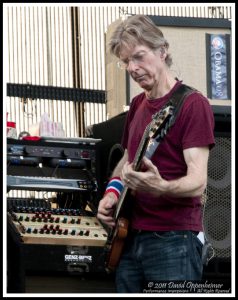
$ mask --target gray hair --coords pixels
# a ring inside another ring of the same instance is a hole
[[[120,56],[120,52],[123,47],[125,47],[129,49],[134,47],[140,44],[144,45],[154,50],[161,48],[164,50],[164,47],[168,49],[169,45],[162,32],[153,22],[148,16],[140,15],[136,15],[128,18],[120,23],[112,35],[109,44],[109,49],[111,53],[118,57]],[[165,61],[169,68],[172,64],[172,59],[170,54],[167,54]]]

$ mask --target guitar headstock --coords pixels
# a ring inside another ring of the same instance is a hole
[[[153,138],[158,135],[159,131],[165,126],[168,121],[172,116],[173,111],[174,107],[172,106],[167,106],[167,107],[153,116],[153,120],[151,126],[150,125],[149,136],[151,138]]]
[[[136,152],[135,157],[133,162],[134,170],[139,170],[140,168],[141,161],[152,138],[153,139],[157,139],[159,135],[162,137],[165,135],[166,129],[170,126],[166,127],[166,126],[170,121],[169,119],[173,117],[173,113],[174,107],[172,106],[167,106],[167,107],[158,112],[154,115],[152,120],[146,127],[143,135],[138,148]]]

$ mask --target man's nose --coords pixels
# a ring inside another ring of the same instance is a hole
[[[130,72],[137,70],[139,68],[137,62],[133,60],[130,60],[127,67],[127,70]]]

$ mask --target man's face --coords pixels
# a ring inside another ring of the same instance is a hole
[[[160,75],[161,71],[164,67],[164,62],[163,64],[160,55],[160,50],[152,50],[146,46],[142,45],[138,45],[134,47],[135,48],[122,50],[120,53],[120,59],[122,63],[124,63],[126,69],[130,75],[140,86],[142,88],[146,90],[151,90],[154,86],[159,80]]]

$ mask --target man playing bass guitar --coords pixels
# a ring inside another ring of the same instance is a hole
[[[186,97],[173,125],[155,149],[151,158],[145,155],[141,157],[140,165],[135,167],[135,160],[145,130],[157,113],[161,111],[183,84],[172,76],[170,69],[172,59],[169,50],[169,44],[158,27],[146,16],[137,15],[128,18],[119,25],[113,34],[110,41],[110,51],[119,58],[118,67],[126,69],[130,76],[145,91],[132,99],[125,125],[122,141],[122,145],[125,150],[124,155],[115,168],[104,195],[99,204],[97,218],[113,229],[122,221],[122,228],[126,228],[122,235],[123,243],[118,246],[122,248],[116,270],[116,281],[117,291],[121,293],[142,293],[145,282],[151,281],[200,280],[202,276],[203,266],[201,257],[203,244],[201,198],[207,183],[207,166],[210,149],[215,145],[214,132],[214,120],[213,113],[207,98],[195,90]],[[130,193],[130,197],[125,201],[129,202],[129,216],[126,220],[115,214],[120,198],[125,191]],[[163,119],[159,118],[159,122],[163,123]]]

